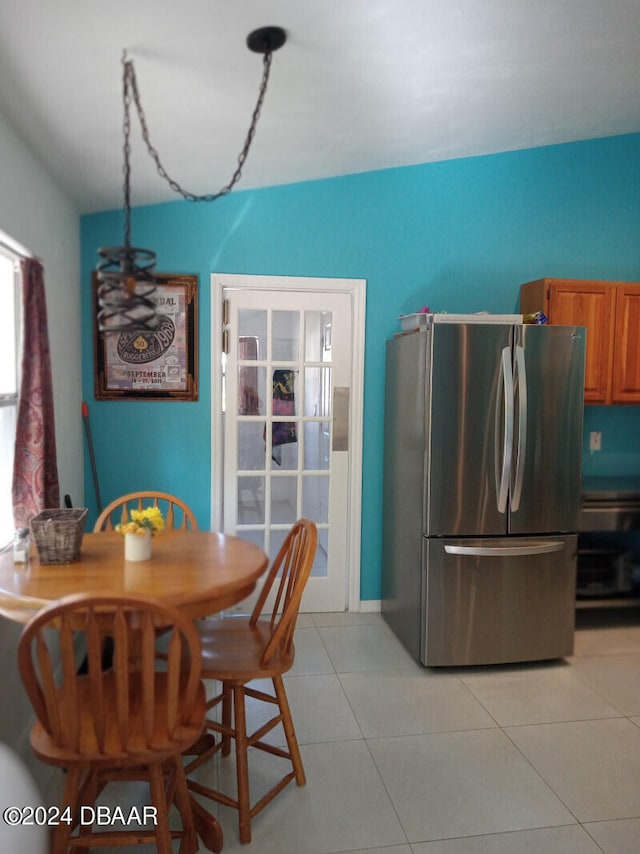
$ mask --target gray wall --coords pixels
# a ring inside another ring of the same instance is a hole
[[[36,160],[0,114],[0,229],[43,261],[52,359],[57,448],[61,495],[69,493],[75,506],[83,505],[83,440],[81,410],[80,318],[79,237],[79,217],[73,205],[56,186],[43,165]],[[2,687],[0,706],[0,741],[6,742],[25,759],[42,787],[49,776],[48,768],[31,758],[28,736],[31,720],[31,708],[23,691],[16,664],[16,645],[22,627],[0,616],[0,683]]]

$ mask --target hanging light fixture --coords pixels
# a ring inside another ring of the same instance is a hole
[[[103,247],[98,250],[100,260],[97,267],[98,289],[98,327],[101,332],[142,331],[154,331],[160,322],[153,297],[156,285],[153,273],[157,255],[151,250],[131,246],[131,168],[130,164],[131,104],[135,106],[148,153],[154,161],[159,174],[173,190],[187,200],[211,202],[229,193],[239,180],[254,137],[267,88],[273,51],[278,49],[286,42],[286,33],[281,27],[268,26],[255,30],[247,38],[247,46],[251,51],[263,54],[263,73],[258,96],[245,142],[237,159],[237,166],[229,182],[217,193],[200,195],[189,192],[168,175],[155,148],[151,143],[145,115],[141,103],[133,63],[123,55],[123,98],[124,116],[123,121],[124,143],[123,147],[124,203],[124,241],[122,246]]]

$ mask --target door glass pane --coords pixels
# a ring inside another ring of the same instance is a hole
[[[271,522],[275,524],[284,523],[292,524],[296,521],[297,515],[297,477],[284,476],[286,477],[271,477]]]
[[[237,518],[238,524],[254,524],[265,523],[265,504],[264,500],[265,488],[265,478],[258,476],[237,476]]]
[[[282,467],[288,469],[297,469],[297,446],[298,426],[295,420],[283,422],[273,422],[271,426],[271,458],[273,463],[278,467]]]
[[[238,359],[246,360],[266,359],[267,355],[267,310],[240,309],[238,313]]]
[[[303,516],[308,518],[317,523],[328,523],[329,493],[329,476],[303,476],[303,485],[302,510]]]
[[[329,529],[318,529],[318,542],[316,554],[312,568],[311,575],[315,577],[326,577],[328,573],[328,547]]]
[[[305,316],[305,360],[313,362],[331,361],[332,355],[332,313],[323,311],[306,311]]]
[[[238,415],[265,415],[266,387],[266,368],[262,367],[244,365],[238,367]]]
[[[237,535],[243,539],[253,543],[263,550],[265,547],[265,541],[264,530],[241,530]]]
[[[238,451],[237,468],[240,470],[264,470],[266,466],[266,460],[264,435],[264,425],[261,423],[242,421],[238,422]]]
[[[287,311],[274,311],[272,317],[272,360],[287,361],[297,361],[299,349],[298,345],[299,335],[299,312]]]
[[[316,368],[305,368],[304,381],[304,415],[318,417],[331,417],[331,368]]]
[[[288,530],[272,530],[270,534],[269,559],[271,564],[274,561],[280,549],[281,548],[288,533]]]
[[[321,470],[329,468],[329,457],[330,449],[329,445],[330,437],[330,426],[329,422],[308,422],[304,424],[304,469]]]
[[[297,372],[291,369],[276,368],[273,372],[272,379],[272,411],[273,415],[279,415],[292,416],[296,414],[296,376]]]

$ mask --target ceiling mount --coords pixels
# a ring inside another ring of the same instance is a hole
[[[255,52],[264,54],[273,52],[283,46],[286,40],[286,33],[283,28],[276,26],[267,26],[255,30],[250,33],[247,38],[247,45],[249,49]]]

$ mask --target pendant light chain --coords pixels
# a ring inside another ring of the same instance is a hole
[[[130,247],[131,223],[131,197],[130,188],[131,168],[130,164],[131,146],[130,142],[131,126],[130,110],[131,102],[131,92],[132,82],[135,78],[132,63],[126,60],[126,51],[122,60],[124,66],[123,83],[123,134],[124,138],[123,155],[123,170],[124,182],[123,187],[124,207],[124,247]]]
[[[153,273],[156,261],[156,253],[149,249],[131,247],[131,106],[135,106],[140,122],[143,139],[160,175],[174,191],[189,201],[213,201],[229,193],[239,180],[255,134],[267,88],[273,51],[278,50],[286,42],[286,33],[280,26],[258,28],[247,36],[247,46],[251,51],[263,53],[263,75],[250,126],[242,149],[237,159],[237,166],[229,183],[215,194],[197,195],[182,188],[179,183],[169,176],[161,161],[157,151],[151,143],[145,115],[141,103],[133,64],[123,52],[123,180],[124,244],[120,246],[107,246],[98,249],[99,260],[96,271],[97,285],[97,316],[98,330],[102,333],[136,332],[144,336],[157,334],[162,319],[154,294],[158,283]]]
[[[263,56],[263,75],[255,108],[253,112],[250,126],[242,149],[237,159],[237,167],[229,183],[216,193],[198,195],[186,190],[176,181],[170,177],[162,163],[156,148],[152,145],[144,111],[141,102],[134,69],[132,61],[125,61],[124,87],[125,111],[124,127],[125,131],[125,220],[125,241],[129,230],[128,215],[130,201],[128,197],[129,184],[130,126],[129,108],[133,99],[141,125],[142,135],[149,154],[156,164],[157,172],[169,185],[173,191],[181,195],[185,200],[211,202],[229,193],[239,180],[255,134],[265,96],[268,83],[273,52],[269,49]]]

